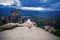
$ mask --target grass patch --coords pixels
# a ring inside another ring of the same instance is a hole
[[[53,34],[59,37],[60,37],[60,27],[59,29],[55,28],[55,32],[53,29],[51,32]],[[44,29],[44,26],[40,26],[38,27]]]
[[[51,33],[59,37],[60,37],[60,29],[55,29],[55,31],[51,31]]]
[[[12,28],[9,29],[12,29],[20,26],[17,25],[13,25]]]

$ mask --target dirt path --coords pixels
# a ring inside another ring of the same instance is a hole
[[[33,27],[30,29],[26,27],[18,27],[12,30],[8,30],[1,32],[0,33],[0,40],[60,40],[60,38],[57,37],[52,34],[49,33],[40,28],[34,27]]]

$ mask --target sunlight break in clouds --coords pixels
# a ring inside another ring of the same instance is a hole
[[[0,0],[0,5],[4,5],[5,6],[10,5],[8,6],[15,4],[16,1],[17,4],[15,5],[20,6],[21,6],[21,4],[19,0]]]
[[[20,9],[25,10],[37,11],[53,11],[55,9],[48,8],[36,7],[20,7]]]

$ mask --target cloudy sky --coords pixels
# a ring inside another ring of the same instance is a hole
[[[17,7],[23,10],[27,10],[40,11],[46,11],[47,9],[47,11],[60,10],[60,0],[0,0],[0,5],[8,6],[6,5],[13,7],[16,7],[17,9]],[[14,6],[12,6],[12,5],[13,5]]]
[[[38,16],[45,16],[43,17],[47,16],[45,17],[52,16],[53,17],[55,15],[60,15],[60,0],[0,0],[0,10],[0,15],[9,15],[9,14],[12,9],[12,8],[19,9],[20,9],[20,10],[23,16],[24,15],[32,15],[30,14],[34,15],[38,15],[36,16],[40,15]],[[1,7],[2,6],[3,4],[3,7]]]

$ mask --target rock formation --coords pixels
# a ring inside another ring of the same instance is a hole
[[[60,38],[48,32],[47,32],[40,28],[36,27],[31,27],[31,29],[30,29],[27,27],[16,27],[18,28],[14,28],[13,30],[8,30],[1,32],[0,33],[0,40],[60,40]]]
[[[47,25],[46,25],[44,29],[49,32],[54,31],[55,31],[54,27]]]
[[[7,22],[14,23],[21,23],[22,21],[20,12],[17,10],[12,10],[11,15],[8,17],[9,21]]]
[[[3,31],[13,29],[17,27],[21,27],[19,23],[9,23],[5,24],[1,26],[0,27],[0,31]]]
[[[31,22],[29,18],[27,21],[22,24],[16,23],[8,23],[1,26],[0,27],[0,31],[2,30],[6,30],[9,29],[7,30],[12,29],[16,27],[28,27],[30,30],[32,27],[36,27],[36,23],[35,22]]]
[[[18,10],[12,10],[10,15],[5,17],[1,17],[0,20],[0,25],[2,25],[8,23],[20,23],[21,25],[22,21],[21,14]]]
[[[37,26],[35,22],[31,22],[31,20],[29,18],[27,21],[22,24],[20,24],[24,27],[28,27],[29,28]]]
[[[7,30],[0,32],[0,40],[60,40],[60,38],[48,32],[43,30],[44,29],[39,28],[35,25],[36,23],[30,21],[30,19],[27,20],[27,21],[22,24],[16,23],[8,23],[2,26],[1,28],[5,28],[4,29],[8,28],[12,28],[12,24],[13,25],[20,25],[18,26],[17,27],[12,29],[13,30]],[[31,29],[30,30],[30,28],[31,28]],[[14,27],[15,27],[15,26],[14,26]]]

